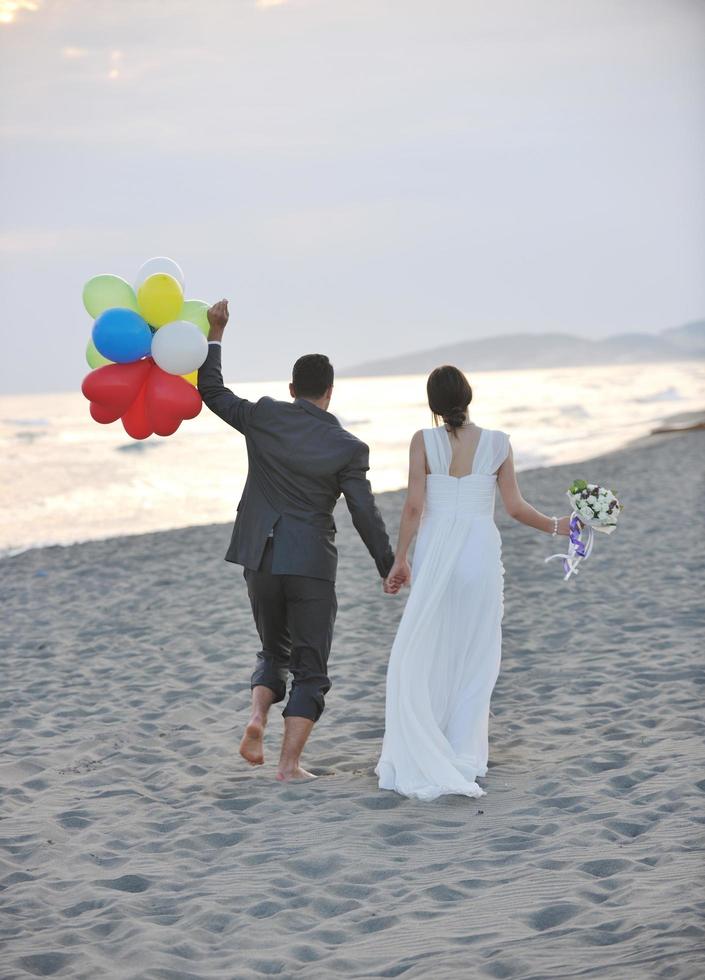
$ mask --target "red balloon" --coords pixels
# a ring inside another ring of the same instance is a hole
[[[196,388],[179,376],[168,374],[156,365],[150,356],[136,362],[106,365],[91,372],[83,381],[82,392],[90,402],[90,412],[95,421],[106,425],[121,418],[126,432],[133,438],[141,440],[155,433],[164,436],[173,434],[183,420],[196,417],[202,408],[202,399]]]
[[[134,401],[145,382],[154,363],[150,357],[126,364],[113,364],[105,365],[93,371],[86,376],[82,385],[82,392],[89,401],[99,406],[104,410],[109,410],[115,413],[113,421],[126,412]]]
[[[153,434],[154,430],[146,418],[145,407],[145,385],[140,390],[136,398],[128,410],[122,416],[122,420],[123,426],[128,435],[137,440],[141,440],[147,438]]]
[[[196,417],[202,408],[202,399],[196,388],[181,377],[167,373],[155,365],[145,387],[145,410],[146,416],[155,433],[162,436],[168,436],[176,431],[183,420]]]
[[[97,422],[104,424],[108,424],[113,422],[120,418],[120,413],[110,409],[104,408],[96,403],[91,403],[89,408],[92,418]]]

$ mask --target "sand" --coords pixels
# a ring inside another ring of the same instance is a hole
[[[221,525],[33,551],[0,562],[2,673],[1,977],[175,978],[333,977],[624,978],[699,978],[705,975],[704,811],[702,614],[698,581],[703,569],[703,432],[660,436],[583,465],[525,472],[520,479],[526,497],[550,513],[564,511],[562,492],[575,476],[614,485],[625,503],[621,528],[610,539],[602,537],[577,580],[564,584],[558,563],[543,565],[552,540],[509,521],[498,503],[506,577],[503,671],[494,698],[487,797],[420,803],[377,791],[373,770],[382,737],[385,666],[402,603],[381,595],[371,561],[341,513],[339,610],[328,711],[314,733],[305,762],[322,776],[311,785],[281,785],[272,779],[281,718],[273,714],[265,768],[250,771],[235,752],[248,701],[248,680],[256,643],[241,572],[222,560],[230,529]],[[394,528],[402,496],[390,493],[379,501]]]

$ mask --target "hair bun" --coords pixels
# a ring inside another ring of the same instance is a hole
[[[467,416],[467,408],[454,408],[447,414],[443,415],[443,421],[452,428],[461,427],[466,422]]]
[[[452,432],[466,424],[468,407],[472,400],[472,389],[467,379],[461,370],[451,365],[443,365],[433,370],[429,376],[427,383],[428,402],[436,425],[440,424],[441,419]]]

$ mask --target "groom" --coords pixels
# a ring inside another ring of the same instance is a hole
[[[367,479],[369,450],[327,411],[332,396],[334,373],[328,358],[319,354],[304,355],[294,364],[290,393],[294,402],[279,402],[265,396],[254,403],[239,397],[223,385],[221,369],[221,343],[229,316],[226,299],[209,308],[209,353],[198,374],[198,388],[208,408],[245,436],[250,467],[226,559],[243,566],[252,610],[262,647],[251,679],[252,711],[239,751],[253,766],[264,763],[263,734],[271,704],[285,700],[288,672],[294,677],[284,713],[285,727],[277,778],[281,780],[315,778],[300,766],[301,754],[312,729],[324,709],[324,697],[332,685],[326,671],[337,607],[335,588],[337,557],[333,511],[340,493],[344,495],[355,526],[384,579],[393,565],[393,552]]]

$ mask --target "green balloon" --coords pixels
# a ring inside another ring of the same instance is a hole
[[[83,291],[83,303],[88,313],[95,319],[106,310],[117,307],[124,308],[139,312],[135,291],[129,283],[120,277],[107,274],[92,277],[85,285]]]
[[[93,369],[109,364],[115,363],[104,357],[99,351],[98,351],[91,338],[88,342],[86,349],[86,359],[89,366]]]
[[[178,319],[194,323],[207,338],[210,327],[207,317],[207,312],[209,305],[207,302],[198,300],[186,300],[184,304]]]

